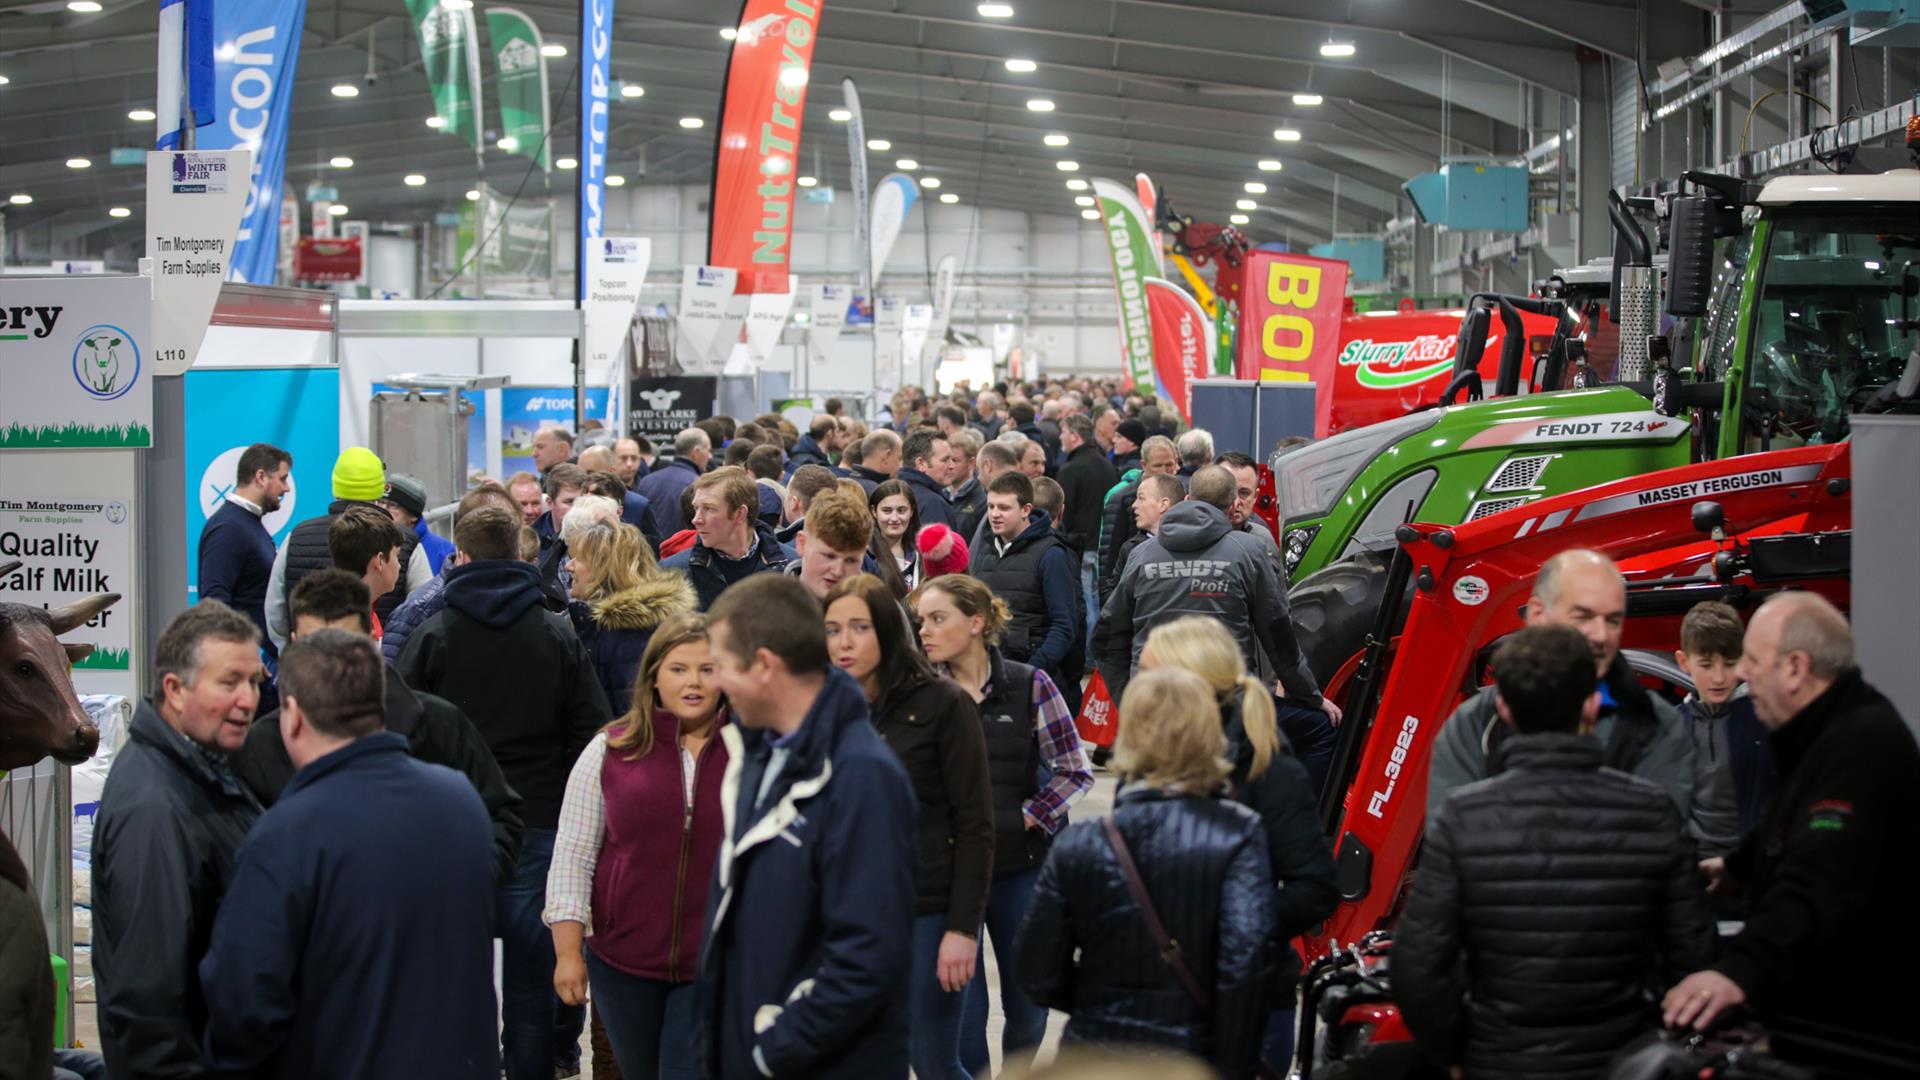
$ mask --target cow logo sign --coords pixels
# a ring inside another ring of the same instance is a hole
[[[137,383],[141,361],[140,350],[132,335],[122,328],[109,324],[96,324],[82,331],[76,339],[72,356],[73,373],[81,388],[95,400],[112,401],[126,394]]]
[[[639,396],[654,410],[663,412],[670,410],[675,403],[682,395],[683,391],[666,389],[640,391]]]

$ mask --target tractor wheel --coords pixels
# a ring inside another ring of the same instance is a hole
[[[1318,684],[1327,688],[1341,668],[1365,647],[1384,595],[1392,552],[1364,553],[1329,565],[1303,579],[1289,591],[1290,614],[1301,649]]]

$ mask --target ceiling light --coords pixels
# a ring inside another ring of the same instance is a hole
[[[331,216],[338,217],[346,215],[349,211],[349,207],[344,204],[335,203],[328,206],[327,213]]]
[[[850,122],[851,118],[851,111],[843,108],[838,108],[829,111],[829,120],[840,123]]]
[[[418,187],[426,184],[427,178],[421,174],[414,173],[403,176],[403,183],[408,186]]]
[[[128,113],[128,119],[138,122],[151,122],[156,119],[156,115],[154,111],[146,108],[135,108]]]
[[[896,167],[903,171],[916,171],[919,167],[919,161],[909,158],[901,158],[896,161]]]
[[[1234,225],[1246,225],[1250,222],[1250,218],[1245,213],[1236,213],[1229,216],[1229,222]]]
[[[1235,205],[1236,209],[1243,211],[1252,211],[1257,209],[1258,205],[1254,199],[1241,199],[1236,201]]]
[[[557,168],[561,170],[572,170],[577,168],[578,164],[577,158],[569,157],[560,157],[553,162]]]
[[[797,178],[797,185],[804,188],[810,188],[817,185],[817,178],[812,176],[802,176]]]
[[[613,174],[605,177],[604,181],[607,186],[614,187],[621,187],[626,185],[626,179],[623,175]]]
[[[719,30],[719,35],[725,40],[732,41],[737,38],[737,29],[734,27],[724,27]]]
[[[798,88],[807,85],[809,78],[809,73],[806,67],[796,64],[783,67],[779,73],[778,80],[781,85],[790,88]]]
[[[359,96],[360,90],[358,86],[348,83],[334,84],[330,89],[332,96],[345,99],[350,99]]]
[[[698,129],[704,127],[704,119],[696,116],[682,117],[679,121],[679,126],[686,129]]]
[[[335,156],[330,159],[329,164],[335,168],[344,169],[353,167],[354,161],[351,157],[345,156]]]
[[[874,138],[867,141],[867,146],[870,151],[883,152],[890,150],[892,145],[889,140],[882,138]]]
[[[90,159],[83,157],[76,157],[67,159],[66,164],[69,169],[86,169],[92,166]]]
[[[71,0],[67,5],[69,10],[78,13],[97,13],[102,11],[102,4],[94,0]]]
[[[1055,163],[1058,170],[1065,172],[1074,172],[1078,171],[1080,167],[1078,161],[1066,160],[1062,160]]]
[[[790,159],[775,153],[764,158],[761,167],[763,172],[772,175],[778,175],[788,173],[792,168],[792,163]]]
[[[441,6],[451,10],[470,10],[473,6],[472,0],[441,0]]]
[[[1274,130],[1273,136],[1277,141],[1290,142],[1299,141],[1301,138],[1301,134],[1298,130],[1290,128],[1279,128]]]
[[[1355,45],[1349,42],[1327,41],[1320,46],[1319,51],[1323,57],[1336,59],[1353,57],[1357,51]]]
[[[1081,211],[1081,215],[1084,219],[1091,220],[1099,220],[1101,215],[1097,209],[1088,208]]]
[[[1265,183],[1257,181],[1251,181],[1244,184],[1244,190],[1251,194],[1264,194],[1268,191],[1268,187]]]
[[[1014,9],[1010,4],[1002,3],[979,3],[977,7],[977,12],[981,17],[990,18],[1011,18],[1014,14]]]
[[[1321,94],[1309,93],[1297,93],[1292,96],[1292,101],[1297,106],[1309,107],[1321,105],[1324,99]]]
[[[1049,99],[1037,98],[1026,101],[1026,108],[1031,111],[1040,112],[1050,112],[1055,110],[1055,103]]]
[[[1007,70],[1014,73],[1031,73],[1037,70],[1037,64],[1029,59],[1007,59],[1004,64]]]
[[[444,127],[446,122],[444,118],[436,115],[425,118],[425,124],[430,128],[438,130]]]
[[[959,195],[949,192],[940,194],[939,201],[945,204],[953,204],[959,202]]]
[[[1095,205],[1095,200],[1092,196],[1084,195],[1080,195],[1075,197],[1074,201],[1077,206],[1084,207],[1090,207]]]
[[[645,92],[644,87],[639,84],[630,83],[622,83],[620,93],[623,98],[638,98],[644,96]]]
[[[942,181],[936,177],[928,176],[920,179],[919,183],[923,188],[932,189],[938,189],[941,185]]]
[[[477,189],[470,189],[465,192],[465,198],[469,201],[478,201],[482,195]]]
[[[4,75],[0,75],[0,86],[4,86],[9,84],[11,79]]]
[[[543,57],[552,58],[566,57],[568,51],[565,45],[551,42],[542,45],[539,52]]]
[[[30,194],[22,193],[16,193],[10,196],[9,201],[12,205],[18,205],[22,206],[32,204],[33,198]]]
[[[1069,136],[1059,133],[1051,133],[1044,136],[1043,141],[1045,145],[1052,147],[1064,147],[1070,145],[1070,140]]]
[[[1257,162],[1258,169],[1265,172],[1276,172],[1282,170],[1282,162],[1276,159],[1262,159]]]
[[[519,147],[519,142],[516,136],[504,136],[496,141],[497,148],[503,151],[510,153],[516,152]]]
[[[131,216],[131,209],[121,206],[110,207],[108,212],[110,217],[117,218],[125,218]]]
[[[1066,187],[1070,190],[1078,192],[1086,190],[1089,186],[1086,180],[1077,178],[1066,180]]]

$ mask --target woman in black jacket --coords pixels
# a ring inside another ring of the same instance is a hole
[[[913,489],[903,481],[893,479],[877,485],[868,497],[869,509],[874,518],[884,554],[892,560],[909,592],[923,579],[922,558],[916,542],[922,525]],[[882,552],[875,552],[875,559],[882,557]]]
[[[1315,792],[1304,767],[1292,754],[1278,731],[1275,708],[1267,688],[1245,670],[1243,655],[1227,630],[1216,620],[1191,615],[1162,624],[1150,632],[1141,654],[1140,671],[1175,668],[1193,672],[1209,685],[1219,706],[1231,764],[1232,797],[1259,813],[1266,833],[1271,868],[1280,890],[1275,898],[1274,975],[1269,985],[1271,1010],[1261,1053],[1266,1062],[1283,1072],[1292,1055],[1295,1012],[1295,989],[1302,966],[1291,940],[1330,915],[1339,901],[1336,870],[1317,815]]]
[[[1228,1080],[1254,1076],[1266,1015],[1276,895],[1261,820],[1252,810],[1224,797],[1231,766],[1211,688],[1190,671],[1164,669],[1142,673],[1127,689],[1114,761],[1126,779],[1111,818],[1138,873],[1138,883],[1175,949],[1165,950],[1150,927],[1122,857],[1102,823],[1072,824],[1057,838],[1018,936],[1017,967],[1021,985],[1036,1002],[1071,1014],[1062,1041],[1113,1045],[1146,1044],[1178,1050],[1206,1059]]]
[[[569,614],[616,717],[626,714],[634,689],[636,674],[654,630],[672,616],[696,610],[696,591],[682,574],[661,571],[640,531],[632,525],[598,523],[587,528],[570,542],[566,566],[572,578]]]
[[[956,683],[937,675],[916,647],[905,614],[891,590],[876,576],[862,573],[838,582],[824,599],[828,651],[834,663],[859,682],[871,705],[875,728],[897,754],[913,784],[919,805],[918,858],[910,999],[912,1068],[920,1080],[963,1080],[969,1075],[959,1062],[958,1044],[965,989],[974,973],[978,934],[991,880],[994,834],[986,745],[976,704]]]

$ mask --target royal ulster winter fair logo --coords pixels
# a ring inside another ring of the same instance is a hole
[[[137,383],[141,364],[140,350],[132,335],[123,328],[109,324],[96,324],[82,331],[76,339],[72,356],[72,367],[76,381],[89,396],[100,401],[113,401],[124,395]]]

